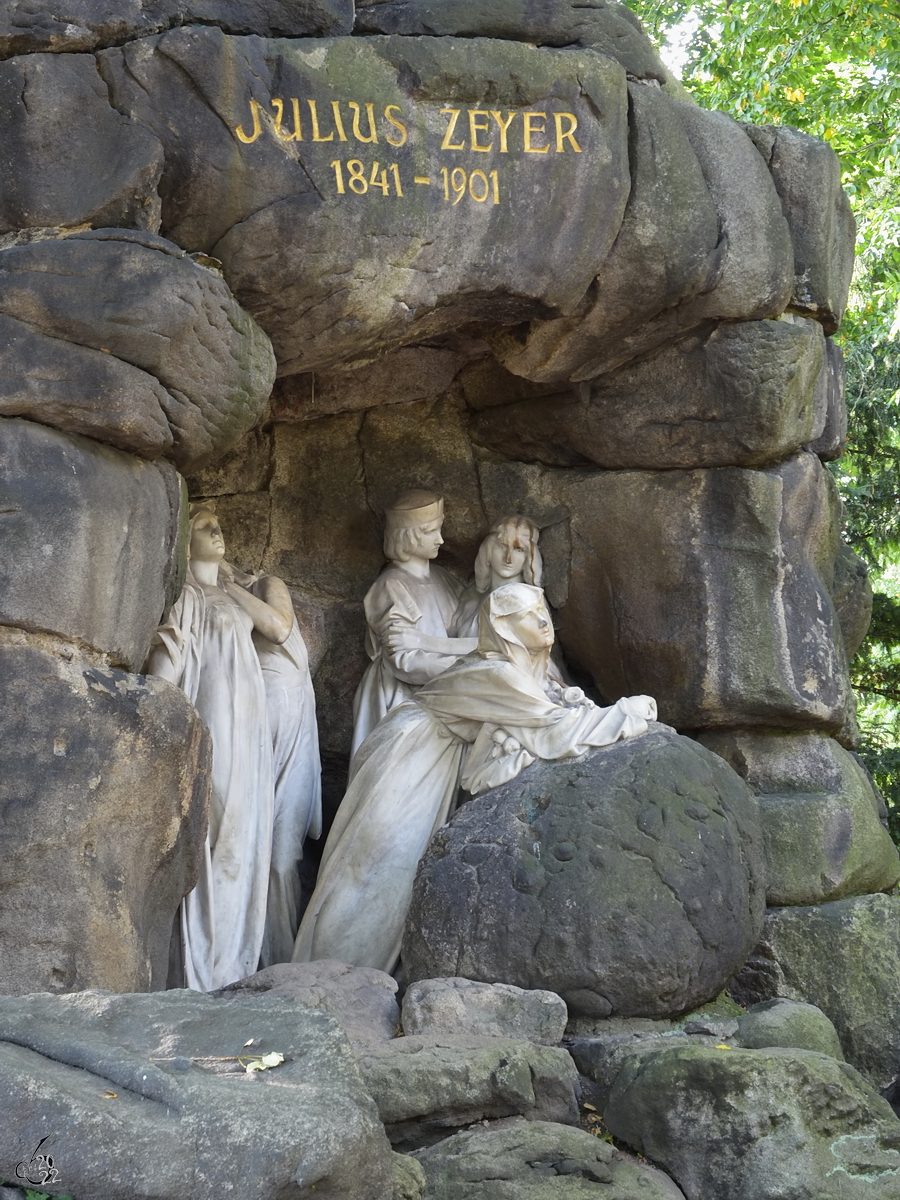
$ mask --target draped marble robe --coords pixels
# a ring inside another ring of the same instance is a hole
[[[314,691],[309,669],[307,650],[295,617],[287,640],[278,646],[255,630],[252,637],[263,673],[274,760],[274,816],[265,931],[259,962],[262,967],[290,960],[299,923],[301,888],[298,868],[306,837],[319,838],[322,826],[321,771]],[[250,590],[259,595],[261,580],[257,580]]]
[[[397,962],[416,869],[433,833],[450,815],[460,784],[475,795],[510,779],[537,758],[551,760],[577,756],[589,749],[643,733],[656,714],[654,701],[647,697],[624,698],[608,709],[587,702],[571,707],[553,700],[531,674],[505,656],[478,652],[462,659],[416,693],[414,700],[392,710],[368,737],[357,755],[355,771],[326,844],[317,885],[299,930],[292,962],[329,958],[391,972]],[[503,742],[513,747],[505,754],[498,751]]]
[[[273,758],[263,674],[252,637],[253,619],[221,588],[198,584],[191,574],[166,623],[156,631],[154,650],[164,652],[173,664],[173,681],[185,692],[210,730],[212,741],[212,786],[207,843],[197,886],[183,901],[180,910],[186,985],[200,991],[212,991],[257,971],[264,931],[271,855],[274,802]]]
[[[384,569],[369,590],[364,601],[367,624],[366,651],[371,660],[356,692],[353,705],[354,729],[351,748],[352,770],[356,767],[355,756],[362,743],[390,710],[412,698],[418,688],[451,666],[456,660],[456,656],[443,656],[418,650],[391,653],[382,645],[382,635],[392,623],[403,623],[412,626],[418,633],[446,638],[463,586],[448,572],[432,562],[427,578],[418,578],[399,563],[393,563]]]

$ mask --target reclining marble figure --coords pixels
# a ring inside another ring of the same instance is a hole
[[[541,588],[514,582],[495,589],[481,608],[477,650],[465,656],[388,713],[359,748],[351,781],[325,846],[316,888],[301,924],[293,952],[294,962],[326,958],[392,971],[397,960],[416,869],[434,831],[449,818],[460,785],[476,795],[511,779],[537,759],[561,759],[643,733],[656,715],[655,700],[644,696],[624,698],[608,709],[596,706],[577,688],[562,688],[547,672],[554,632]]]

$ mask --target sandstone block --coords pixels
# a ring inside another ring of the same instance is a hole
[[[611,699],[640,692],[657,697],[661,719],[681,729],[716,727],[820,728],[833,733],[842,727],[850,693],[846,659],[829,590],[840,529],[840,503],[830,477],[815,457],[802,452],[785,464],[762,471],[735,470],[599,473],[572,478],[558,473],[549,481],[570,510],[571,563],[566,601],[560,612],[559,636],[569,660],[590,672],[603,695]]]
[[[309,963],[277,963],[223,989],[220,994],[233,999],[245,999],[252,1003],[261,994],[271,995],[326,1013],[339,1023],[354,1048],[396,1037],[400,1018],[400,1009],[396,999],[397,983],[391,976],[371,968],[362,968],[331,960],[321,960]]]
[[[900,1075],[900,901],[896,896],[868,895],[810,907],[774,908],[767,913],[762,938],[731,988],[737,1000],[747,1005],[778,997],[814,1004],[828,1016],[837,1029],[846,1058],[889,1098],[897,1099],[897,1080]]]
[[[831,739],[814,734],[780,735],[714,731],[700,735],[700,741],[727,761],[757,791],[766,850],[767,876],[767,903],[773,907],[781,905],[808,905],[891,889],[900,880],[900,858],[888,832],[884,802],[859,760]]]
[[[15,1164],[51,1130],[54,1158],[67,1189],[83,1200],[215,1200],[238,1187],[246,1200],[268,1200],[277,1195],[318,1200],[391,1200],[392,1168],[390,1147],[343,1034],[331,1018],[280,998],[259,995],[251,1005],[183,990],[150,996],[91,993],[75,997],[34,996],[0,1000],[0,1080],[9,1102],[0,1116],[0,1174],[15,1179]],[[279,1067],[247,1074],[240,1062],[274,1052],[285,1056]],[[128,1153],[114,1152],[127,1143]]]
[[[794,286],[790,304],[791,310],[821,321],[827,333],[834,333],[839,325],[847,302],[854,261],[856,225],[848,198],[841,186],[841,163],[830,145],[788,126],[750,126],[744,127],[769,167],[789,225],[794,254]]]
[[[453,975],[557,992],[573,1015],[667,1015],[683,1012],[715,996],[745,960],[761,926],[763,861],[755,800],[746,785],[716,757],[670,731],[655,726],[649,734],[593,752],[578,761],[536,762],[516,779],[463,806],[435,836],[419,867],[403,945],[403,961],[411,981]]]
[[[7,0],[0,21],[0,59],[13,54],[34,54],[39,51],[65,52],[90,51],[163,31],[175,25],[196,23],[217,25],[228,32],[290,37],[349,34],[353,23],[353,0],[254,0],[61,0],[51,12],[25,0]]]
[[[0,156],[0,233],[13,230],[76,225],[119,226],[158,231],[161,201],[157,191],[163,166],[163,149],[157,137],[144,126],[114,109],[91,54],[29,54],[0,63],[0,118],[6,133]],[[7,4],[0,19],[0,53],[13,16]]]
[[[632,87],[633,184],[616,244],[577,311],[532,321],[527,330],[501,331],[491,339],[496,355],[510,371],[540,382],[587,381],[684,337],[686,333],[711,321],[747,321],[780,315],[788,305],[793,279],[791,238],[778,195],[763,161],[738,124],[721,113],[678,102],[645,87]]]
[[[144,663],[154,631],[180,588],[179,534],[182,498],[176,471],[166,464],[151,464],[88,439],[68,435],[29,421],[1,420],[3,452],[0,462],[0,505],[5,551],[0,567],[0,624],[55,633],[108,655],[113,663],[137,671]]]
[[[839,546],[834,569],[834,578],[831,591],[835,609],[839,622],[848,659],[852,659],[864,641],[871,621],[873,601],[873,591],[866,563],[842,540]]]
[[[166,682],[91,664],[63,646],[55,654],[35,640],[7,631],[0,644],[0,691],[3,695],[0,784],[2,891],[0,930],[0,989],[5,993],[66,992],[95,988],[134,993],[165,988],[172,926],[179,900],[195,885],[206,834],[208,777],[211,750],[207,732],[183,693]],[[3,1146],[11,1153],[12,1141],[2,1137]]]
[[[807,445],[807,449],[816,454],[824,461],[832,461],[840,457],[847,447],[848,415],[845,396],[846,368],[842,350],[830,339],[825,339],[826,365],[824,394],[820,393],[820,403],[824,406],[825,419],[821,434]]]
[[[26,417],[86,435],[151,459],[163,454],[188,474],[229,450],[260,418],[274,380],[274,361],[268,339],[236,302],[218,273],[191,260],[180,248],[155,235],[124,230],[95,230],[0,250],[0,321],[7,336],[0,350],[0,415]]]
[[[565,1050],[535,1045],[524,1040],[470,1035],[414,1035],[368,1047],[358,1055],[362,1077],[394,1144],[404,1144],[408,1139],[417,1144],[447,1136],[449,1132],[482,1119],[523,1115],[530,1119],[576,1124],[578,1117],[576,1094],[577,1074],[573,1062]]]
[[[509,321],[570,310],[579,302],[615,240],[629,188],[626,77],[620,65],[590,50],[561,50],[479,38],[367,37],[280,41],[226,36],[216,29],[182,28],[100,53],[101,69],[117,107],[152,130],[164,145],[168,169],[161,185],[166,235],[187,249],[215,254],[234,293],[273,339],[281,375],[329,369],[391,347],[457,330],[468,321]],[[203,146],[203,154],[185,154],[186,141]],[[303,140],[295,139],[294,99]],[[523,227],[540,230],[540,236],[522,236]]]
[[[591,1194],[615,1196],[615,1200],[683,1200],[683,1194],[669,1178],[648,1164],[637,1160],[586,1132],[556,1123],[536,1122],[514,1124],[504,1128],[463,1131],[418,1155],[428,1180],[427,1196],[442,1200],[576,1200]]]
[[[604,1119],[612,1133],[664,1168],[680,1186],[687,1200],[768,1200],[779,1193],[801,1200],[890,1200],[896,1194],[900,1168],[900,1124],[889,1106],[852,1067],[824,1055],[802,1050],[724,1050],[717,1048],[674,1048],[627,1060],[613,1088]]]
[[[731,466],[758,467],[780,462],[820,435],[826,419],[826,404],[817,400],[827,387],[824,336],[816,322],[798,321],[741,322],[723,325],[679,342],[651,359],[600,377],[585,388],[486,409],[473,422],[474,441],[504,456],[556,466],[594,465],[612,469],[632,468],[661,469]]]
[[[630,75],[667,82],[672,74],[664,67],[639,21],[627,7],[616,2],[590,8],[565,0],[552,0],[537,7],[518,0],[509,0],[487,7],[473,0],[362,0],[357,5],[355,33],[399,34],[406,36],[451,36],[486,37],[521,41],[539,45],[564,47],[574,45],[589,47],[618,61]]]
[[[759,1049],[773,1046],[809,1050],[828,1055],[840,1061],[844,1058],[837,1032],[833,1024],[823,1012],[813,1005],[782,999],[775,999],[754,1005],[739,1017],[737,1034],[740,1045],[748,1049]]]
[[[567,1022],[567,1009],[561,998],[550,991],[528,991],[504,983],[488,984],[461,978],[419,980],[410,985],[404,994],[401,1019],[404,1034],[475,1034],[481,1036],[503,1036],[521,1038],[541,1044],[556,1045],[561,1041]]]

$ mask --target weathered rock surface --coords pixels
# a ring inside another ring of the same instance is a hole
[[[149,129],[114,110],[92,55],[29,54],[0,63],[0,115],[5,133],[0,155],[0,231],[76,225],[119,226],[158,231],[161,205],[157,190],[163,166],[163,147]],[[6,4],[0,16],[0,56],[4,57],[4,26],[14,15]]]
[[[73,997],[30,996],[25,1000],[0,999],[0,1077],[5,1095],[11,1098],[0,1114],[0,1174],[15,1179],[15,1165],[50,1130],[55,1161],[67,1191],[85,1200],[216,1200],[239,1185],[242,1196],[264,1200],[277,1196],[313,1197],[317,1200],[390,1200],[392,1193],[391,1151],[343,1034],[331,1018],[276,997],[259,996],[252,1005],[182,990],[152,996],[89,994]],[[285,1063],[269,1071],[246,1073],[237,1058],[274,1052],[284,1054]]]
[[[418,1154],[418,1159],[426,1173],[429,1199],[438,1200],[579,1200],[583,1197],[608,1194],[616,1200],[683,1200],[683,1194],[669,1178],[648,1164],[639,1162],[588,1133],[549,1121],[513,1124],[504,1128],[464,1131]]]
[[[793,280],[791,237],[774,185],[763,160],[740,126],[723,114],[672,101],[652,89],[632,86],[633,185],[617,242],[581,306],[571,314],[532,322],[526,330],[501,331],[491,339],[496,354],[510,371],[541,382],[588,380],[673,342],[706,322],[755,320],[778,315],[788,306]]]
[[[585,1096],[601,1112],[606,1110],[611,1089],[625,1061],[634,1054],[654,1053],[663,1048],[737,1044],[738,1019],[744,1010],[723,994],[712,1002],[677,1018],[668,1020],[636,1017],[587,1018],[577,1017],[570,1020],[564,1042],[580,1073]]]
[[[354,967],[334,960],[322,960],[303,964],[278,963],[224,988],[219,994],[225,997],[253,1002],[259,994],[271,995],[327,1013],[341,1026],[352,1046],[359,1047],[396,1038],[400,1017],[400,1009],[396,999],[397,983],[390,975],[371,968]]]
[[[843,1061],[844,1057],[837,1031],[827,1016],[817,1006],[779,998],[754,1005],[738,1018],[737,1038],[742,1048],[759,1049],[770,1047],[794,1048],[815,1051]]]
[[[729,763],[757,792],[766,851],[767,901],[768,905],[808,905],[891,889],[900,879],[900,857],[887,829],[887,816],[883,800],[861,762],[832,739],[815,734],[783,735],[714,731],[701,734],[699,740]]]
[[[410,985],[404,995],[401,1012],[402,1026],[405,1034],[471,1034],[481,1036],[515,1037],[547,1045],[558,1045],[564,1034],[568,1015],[565,1003],[553,992],[536,990],[528,991],[503,983],[490,984],[452,977],[419,981]]]
[[[636,16],[623,4],[607,3],[593,7],[582,6],[569,0],[552,0],[537,7],[520,0],[504,0],[487,7],[474,0],[361,0],[356,7],[355,33],[401,34],[407,36],[451,36],[484,37],[524,41],[536,45],[566,47],[575,45],[596,50],[618,61],[630,75],[663,83],[674,79],[659,58]]]
[[[825,407],[825,422],[821,435],[808,445],[807,449],[816,454],[824,461],[831,461],[840,457],[846,450],[848,421],[848,415],[845,396],[846,368],[842,351],[831,339],[826,339],[826,387],[823,399]]]
[[[850,693],[846,659],[829,591],[840,530],[840,502],[831,478],[815,457],[802,452],[783,465],[763,471],[735,470],[597,473],[587,476],[554,475],[552,484],[570,512],[571,575],[559,621],[559,636],[569,660],[590,672],[603,695],[609,698],[641,693],[657,697],[661,719],[681,729],[717,727],[819,728],[833,733],[842,727]]]
[[[839,547],[835,565],[832,595],[841,630],[848,659],[852,659],[864,641],[871,621],[873,602],[873,592],[866,563],[842,540]]]
[[[732,995],[745,1006],[778,997],[812,1003],[826,1013],[837,1029],[846,1058],[886,1095],[897,1098],[897,1080],[900,1075],[900,900],[895,896],[873,895],[802,908],[779,908],[768,911],[762,938],[732,986]]]
[[[472,422],[475,441],[507,457],[554,466],[663,469],[731,466],[758,467],[782,461],[822,434],[827,413],[824,337],[818,324],[801,320],[728,323],[686,339],[649,360],[600,377],[591,387],[487,409]]]
[[[180,587],[179,537],[182,496],[176,473],[168,464],[151,464],[85,438],[71,436],[29,421],[0,420],[0,504],[4,549],[0,567],[0,624],[61,635],[107,655],[114,664],[138,671],[145,660],[154,631]]]
[[[834,333],[840,323],[847,301],[853,267],[856,226],[848,198],[841,186],[841,164],[833,149],[825,142],[811,137],[789,126],[750,126],[744,127],[769,167],[789,225],[794,254],[794,286],[790,304],[791,310],[821,321],[827,333]]]
[[[389,347],[451,331],[472,320],[511,321],[573,309],[595,276],[618,232],[629,184],[625,72],[618,64],[589,50],[559,50],[485,39],[374,37],[282,41],[229,37],[214,29],[185,28],[100,53],[101,69],[117,108],[150,128],[164,145],[167,166],[160,185],[164,234],[187,249],[213,252],[235,294],[272,338],[282,374],[319,370]],[[522,224],[542,231],[541,237],[521,238]],[[294,99],[303,140],[295,140]],[[203,146],[203,154],[186,152],[186,143]]]
[[[230,449],[261,416],[274,379],[274,361],[267,337],[235,301],[219,274],[192,261],[180,248],[154,235],[124,230],[96,230],[9,247],[0,253],[0,415],[25,417],[103,441],[148,458],[166,455],[184,472],[196,469]]]
[[[887,1103],[848,1065],[806,1050],[731,1050],[678,1047],[627,1061],[614,1086],[604,1118],[614,1136],[628,1143],[671,1174],[689,1200],[770,1200],[776,1194],[798,1200],[894,1200],[900,1183],[900,1124]]]
[[[172,921],[181,898],[195,885],[206,836],[208,774],[211,754],[208,734],[183,693],[165,681],[127,674],[83,659],[72,648],[0,629],[0,738],[4,764],[0,777],[0,871],[3,881],[0,939],[0,992],[13,993],[78,991],[99,987],[126,992],[165,988]],[[0,1141],[9,1153],[13,1144],[7,1136]]]
[[[657,726],[642,737],[590,753],[580,761],[537,762],[515,780],[466,805],[435,836],[419,868],[403,945],[403,962],[411,980],[453,975],[551,990],[561,995],[573,1015],[666,1015],[682,1012],[715,996],[744,961],[761,928],[764,866],[755,800],[737,775],[695,743]]]
[[[446,1136],[449,1132],[482,1119],[521,1115],[531,1119],[576,1124],[578,1119],[576,1096],[577,1070],[566,1051],[511,1038],[441,1035],[415,1035],[368,1047],[360,1052],[358,1059],[365,1086],[374,1099],[392,1143],[402,1145],[408,1141],[417,1146]]]
[[[30,0],[7,0],[0,15],[0,59],[13,54],[34,54],[39,51],[64,52],[89,51],[157,33],[176,25],[197,23],[217,25],[228,32],[291,37],[347,34],[353,26],[353,0],[222,0],[65,0],[54,5],[52,13]]]
[[[393,1174],[393,1195],[392,1200],[425,1200],[427,1181],[424,1170],[417,1160],[408,1155],[394,1152],[392,1156]]]
[[[337,413],[363,410],[386,404],[408,403],[442,396],[471,356],[463,350],[438,346],[408,346],[384,355],[361,368],[283,377],[276,382],[270,406],[272,419],[278,421],[306,421]],[[482,343],[477,343],[483,356],[486,349]]]

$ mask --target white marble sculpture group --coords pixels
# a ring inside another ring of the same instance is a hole
[[[331,958],[390,971],[395,967],[417,866],[434,831],[450,817],[460,786],[475,796],[512,779],[537,759],[561,759],[643,733],[656,715],[655,701],[645,696],[622,698],[610,708],[600,708],[567,683],[550,656],[555,634],[543,595],[538,526],[525,516],[506,517],[495,525],[478,550],[474,581],[467,589],[434,561],[442,544],[443,500],[428,491],[404,492],[386,512],[385,567],[365,597],[369,665],[356,693],[349,785],[325,845],[314,893],[297,931],[300,861],[304,837],[320,833],[321,809],[314,703],[306,656],[285,584],[271,576],[243,576],[224,562],[224,544],[214,512],[202,507],[192,516],[188,583],[169,620],[159,631],[147,669],[182,686],[210,728],[213,745],[213,793],[205,869],[181,910],[186,983],[202,991],[220,987],[273,962]]]

